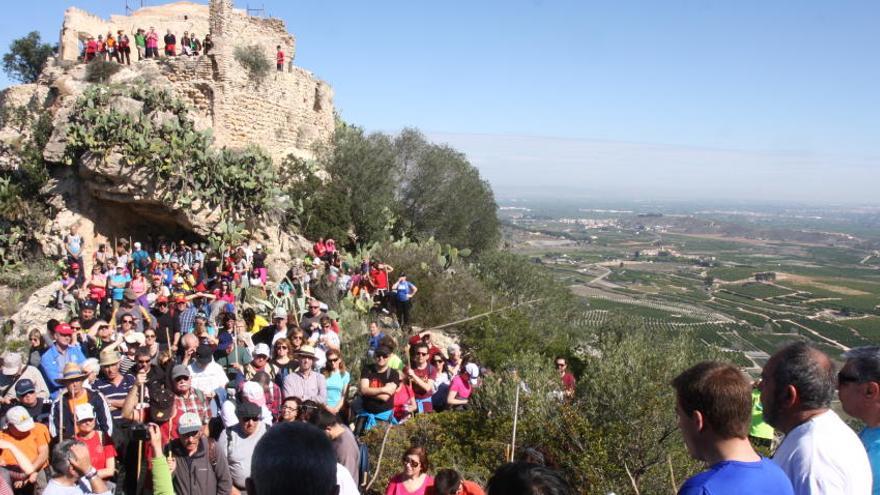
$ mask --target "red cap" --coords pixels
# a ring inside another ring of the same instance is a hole
[[[410,337],[409,341],[409,345],[413,346],[418,344],[421,343],[421,340],[419,336],[418,335],[414,335]]]
[[[76,269],[80,268],[80,265],[77,263],[73,263],[69,266],[71,266],[71,269]]]
[[[55,333],[62,335],[72,335],[73,331],[72,327],[66,322],[62,322],[56,325],[54,329]]]
[[[159,296],[156,300],[156,303],[166,303],[168,302],[168,298],[166,296],[162,295],[163,296]]]
[[[182,295],[177,295],[176,297],[175,295],[174,301],[175,303],[179,303],[184,302],[184,303],[188,302],[186,297]]]

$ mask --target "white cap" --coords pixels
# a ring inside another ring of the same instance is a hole
[[[186,412],[180,416],[178,424],[178,433],[182,435],[198,431],[202,428],[202,422],[200,416],[194,412]]]
[[[140,249],[142,246],[140,242],[136,241],[133,245],[135,249]]]
[[[94,419],[96,418],[94,407],[89,403],[85,403],[76,406],[74,412],[75,417],[77,422],[89,419]]]
[[[260,343],[256,344],[252,353],[253,356],[262,355],[267,357],[271,356],[271,352],[269,346],[265,343]]]
[[[34,428],[34,420],[25,408],[21,406],[14,406],[7,411],[6,416],[7,423],[15,427],[18,431],[27,432]]]
[[[467,372],[470,377],[470,382],[475,385],[480,374],[479,366],[475,363],[468,363],[465,367],[465,371]]]

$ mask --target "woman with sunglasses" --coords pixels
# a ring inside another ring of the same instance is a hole
[[[275,380],[278,385],[283,386],[284,380],[288,374],[294,371],[298,367],[298,363],[291,357],[292,347],[291,342],[286,338],[282,337],[275,341],[272,352],[272,358],[270,362],[276,368]]]
[[[426,473],[429,468],[426,448],[418,446],[413,446],[406,451],[403,457],[403,470],[392,477],[386,490],[386,495],[424,495],[429,488],[433,486],[433,478]]]
[[[327,400],[326,409],[334,414],[338,414],[343,407],[347,398],[350,379],[350,373],[346,371],[346,366],[340,354],[337,350],[331,350],[326,354],[327,366],[324,367],[323,373],[326,379],[327,393]]]

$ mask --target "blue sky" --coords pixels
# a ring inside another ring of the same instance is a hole
[[[772,191],[783,199],[876,201],[875,185],[880,183],[880,28],[880,1],[709,1],[687,0],[606,2],[533,0],[437,1],[268,1],[260,2],[270,14],[285,19],[298,41],[296,64],[311,70],[334,86],[337,107],[344,119],[372,130],[393,131],[412,125],[465,151],[497,189],[533,184],[545,188],[582,182],[599,189],[615,188],[631,195],[699,195],[749,197],[756,181],[762,181],[761,197]],[[0,46],[34,28],[54,41],[68,1],[41,0],[38,4],[10,3],[0,21]],[[124,0],[80,0],[76,5],[101,15],[121,12]],[[626,185],[602,178],[627,171]],[[668,170],[671,178],[656,171]]]

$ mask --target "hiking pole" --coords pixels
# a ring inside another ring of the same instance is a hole
[[[515,453],[515,448],[517,428],[518,418],[518,408],[521,385],[521,382],[517,382],[516,388],[513,420],[512,437],[510,453],[509,462],[513,462]]]
[[[138,440],[138,450],[136,474],[136,484],[139,483],[142,467],[141,465],[142,461],[143,449],[143,440]],[[139,399],[138,405],[141,405],[144,400],[144,386],[140,384]],[[143,410],[141,410],[141,423],[144,419],[143,414]]]

